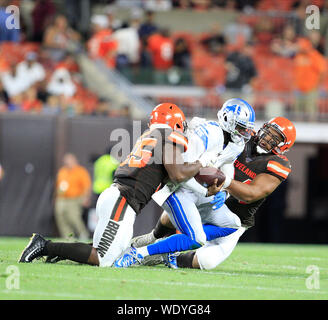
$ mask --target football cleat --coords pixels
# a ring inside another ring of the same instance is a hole
[[[168,268],[177,269],[179,268],[177,264],[177,256],[180,254],[178,253],[169,253],[163,256],[164,263]]]
[[[43,251],[47,242],[48,241],[41,236],[41,235],[34,233],[33,234],[30,240],[30,241],[21,254],[21,255],[18,262],[21,263],[29,263],[33,261],[33,260],[37,258],[41,258],[43,255]]]
[[[150,232],[150,233],[136,237],[131,240],[131,247],[138,248],[145,246],[146,246],[155,242],[156,240],[155,236],[153,231]]]
[[[119,258],[114,262],[114,267],[119,268],[126,268],[135,265],[140,265],[142,261],[145,258],[139,253],[138,253],[136,248],[132,247],[130,247],[126,253],[125,253]]]
[[[154,255],[149,255],[145,257],[144,258],[141,262],[141,265],[146,266],[153,266],[161,264],[165,263],[164,262],[164,255],[166,254],[156,254]]]
[[[48,256],[46,259],[45,263],[56,263],[60,261],[65,260],[65,259],[59,256]]]

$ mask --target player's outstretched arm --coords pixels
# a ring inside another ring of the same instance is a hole
[[[235,180],[232,180],[230,184],[226,189],[230,194],[239,200],[247,203],[251,203],[266,197],[270,195],[279,185],[282,182],[277,177],[267,174],[263,173],[258,175],[254,178],[250,184],[243,183]]]
[[[165,168],[168,173],[170,180],[175,183],[180,183],[189,179],[197,174],[202,166],[202,164],[199,160],[193,163],[185,163],[182,157],[180,148],[174,145],[172,148],[164,148],[164,153],[163,160]]]

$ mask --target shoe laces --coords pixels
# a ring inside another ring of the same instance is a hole
[[[43,249],[43,247],[38,245],[37,247],[36,245],[36,249],[32,250],[34,251],[32,255],[32,257],[38,255],[38,256],[34,258],[38,260],[44,257],[42,256],[43,255],[39,256],[39,253],[40,255]]]
[[[177,255],[178,257],[180,253],[178,252],[174,252],[176,253],[169,253],[167,254],[167,258],[166,262],[164,262],[166,266],[168,266],[170,269],[172,266],[177,267],[177,259],[176,261]]]
[[[138,258],[137,250],[134,248],[132,248],[125,256],[122,260],[122,265],[125,267],[130,266],[130,265],[138,263],[139,265],[141,262],[141,260],[139,256]]]
[[[176,259],[178,255],[177,253],[169,253],[168,257],[170,262],[176,262]]]
[[[36,258],[36,260],[40,260],[45,263],[46,262],[46,258],[44,256],[40,256]]]

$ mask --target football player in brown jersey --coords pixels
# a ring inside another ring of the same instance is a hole
[[[217,154],[216,161],[214,166],[228,172],[234,171],[233,163],[239,155],[243,152],[246,142],[251,138],[255,120],[255,112],[251,105],[246,101],[238,98],[233,98],[226,101],[218,111],[218,121],[208,121],[205,119],[193,118],[190,122],[191,130],[188,130],[188,149],[183,155],[184,159],[190,163],[201,157],[204,152],[213,152]],[[179,185],[177,189],[170,188],[165,186],[152,196],[153,200],[162,207],[169,216],[170,220],[177,230],[185,236],[186,240],[176,247],[178,251],[195,249],[204,245],[207,240],[207,235],[210,231],[211,236],[215,235],[215,238],[235,232],[237,228],[224,228],[212,225],[210,230],[203,226],[198,207],[208,205],[213,199],[207,196],[208,189],[193,178]],[[147,246],[136,248],[132,244],[130,250],[127,250],[120,258],[115,261],[114,266],[120,268],[125,268],[141,263],[143,259],[149,255],[153,255],[167,253],[171,252],[171,244],[176,245],[175,240],[181,240],[182,236],[178,237],[172,237],[156,243],[148,247]],[[230,182],[226,180],[223,187],[227,187]],[[221,195],[225,194],[221,191]],[[217,203],[217,196],[215,200]]]
[[[153,193],[163,184],[170,180],[173,183],[179,183],[189,179],[197,174],[200,168],[206,166],[214,160],[214,154],[206,153],[198,160],[193,163],[184,163],[181,154],[186,150],[188,141],[184,134],[186,123],[184,113],[173,103],[162,103],[154,108],[150,116],[149,128],[138,140],[132,151],[127,158],[116,171],[114,177],[114,183],[100,195],[96,207],[97,215],[99,219],[94,233],[92,246],[84,243],[72,243],[54,242],[44,239],[40,234],[33,234],[29,243],[20,256],[19,262],[31,262],[38,257],[45,256],[56,259],[67,259],[81,263],[103,266],[111,266],[117,257],[129,246],[133,233],[133,227],[136,216],[150,200]],[[220,190],[214,185],[209,187],[208,195],[212,195]]]
[[[146,260],[143,264],[152,264],[162,262],[173,268],[182,267],[209,269],[214,268],[227,258],[235,247],[241,235],[249,228],[254,226],[255,220],[254,215],[264,201],[288,176],[291,171],[291,166],[285,154],[294,144],[296,137],[296,129],[292,122],[282,117],[276,117],[264,124],[255,136],[254,135],[246,145],[244,150],[234,163],[234,176],[225,191],[230,195],[222,200],[222,193],[218,193],[216,208],[203,206],[199,208],[203,224],[207,227],[214,225],[225,227],[239,228],[237,231],[225,237],[215,238],[208,238],[206,244],[195,251],[191,251],[187,253],[167,254]],[[149,234],[133,239],[134,247],[143,246],[167,235],[173,226],[170,222],[168,215],[164,212],[154,230]],[[188,240],[182,235],[173,235],[177,238],[181,237],[181,242]],[[177,251],[172,248],[172,252]]]

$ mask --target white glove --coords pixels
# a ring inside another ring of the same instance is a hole
[[[218,154],[213,152],[204,152],[199,159],[200,164],[201,162],[202,167],[215,167],[215,164],[217,160]]]

